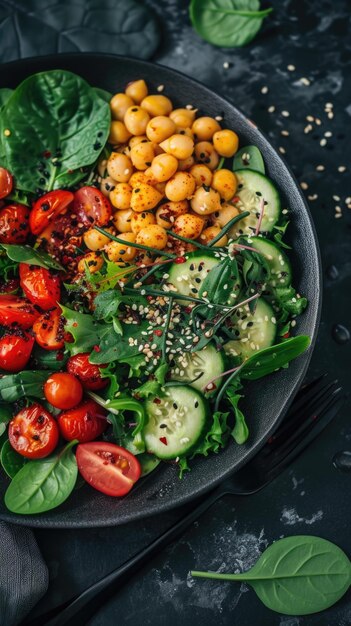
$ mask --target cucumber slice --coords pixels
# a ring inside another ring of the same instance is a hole
[[[255,311],[251,313],[248,305],[239,308],[234,314],[231,319],[234,333],[239,337],[235,340],[231,340],[224,344],[224,351],[228,356],[235,357],[235,361],[239,363],[259,350],[273,345],[276,334],[276,322],[272,307],[262,297],[258,299]]]
[[[200,391],[204,389],[211,380],[222,374],[225,370],[225,365],[223,351],[218,351],[214,344],[209,343],[205,348],[196,352],[187,352],[174,356],[175,365],[171,369],[171,380],[181,381]],[[217,391],[220,386],[222,381],[219,377],[214,384],[214,388],[210,395]]]
[[[218,265],[220,259],[208,254],[199,251],[187,255],[187,261],[181,264],[173,263],[170,268],[168,281],[174,285],[178,292],[186,296],[191,296],[197,299],[201,284],[211,269]]]
[[[148,421],[144,428],[143,433],[147,451],[151,452],[161,460],[168,460],[189,454],[199,440],[207,430],[209,411],[206,399],[196,390],[188,386],[173,386],[169,385],[163,396],[154,398],[146,402],[146,409]]]
[[[279,193],[272,181],[264,175],[255,171],[242,169],[236,171],[235,174],[238,180],[238,186],[236,195],[240,200],[235,204],[242,212],[248,211],[252,214],[238,222],[229,232],[230,236],[236,238],[243,234],[251,235],[255,232],[258,221],[260,209],[260,202],[263,197],[265,204],[264,213],[260,229],[260,232],[270,232],[279,219],[281,211],[281,205]]]
[[[292,276],[290,261],[285,253],[278,245],[273,242],[263,238],[254,236],[249,238],[248,244],[258,250],[264,257],[268,264],[270,269],[271,277],[269,281],[269,285],[275,287],[284,287],[291,284]]]

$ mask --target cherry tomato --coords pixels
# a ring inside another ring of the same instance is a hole
[[[50,191],[36,201],[31,211],[29,219],[30,228],[32,233],[37,235],[41,233],[57,216],[66,212],[69,205],[75,199],[72,192],[61,190],[57,190],[55,191]]]
[[[49,270],[38,266],[32,266],[21,262],[19,265],[20,285],[26,296],[32,303],[41,307],[42,309],[47,310],[57,306],[60,299],[60,279],[58,276],[54,276]]]
[[[127,450],[114,444],[106,442],[91,442],[78,445],[76,455],[79,471],[83,477],[91,486],[107,495],[114,496],[122,496],[128,493],[139,478],[141,474],[141,467],[137,458]]]
[[[0,295],[9,294],[14,294],[18,291],[20,286],[19,281],[17,278],[13,278],[3,282],[1,280],[0,285]]]
[[[65,333],[64,328],[64,320],[59,309],[56,309],[45,313],[36,320],[33,326],[33,330],[37,343],[43,348],[47,350],[61,350],[64,346],[66,341],[70,341],[71,337],[70,333]]]
[[[4,207],[0,210],[0,243],[11,244],[20,244],[25,242],[29,232],[29,208],[20,204],[12,204]]]
[[[90,353],[80,353],[69,358],[67,364],[67,368],[68,372],[78,377],[85,388],[91,390],[98,390],[104,388],[108,383],[107,379],[102,378],[100,370],[99,366],[90,363],[89,360]],[[101,365],[100,367],[106,367],[106,365]]]
[[[102,192],[94,187],[84,186],[74,193],[74,199],[73,212],[85,226],[90,227],[94,224],[101,226],[106,225],[112,216],[112,208],[110,202],[102,193]]]
[[[1,199],[7,196],[11,193],[13,185],[13,180],[12,176],[8,170],[2,167],[0,167],[0,199]]]
[[[86,400],[74,408],[61,413],[58,418],[59,429],[63,438],[69,441],[76,439],[81,443],[89,442],[97,438],[106,429],[107,423],[105,417],[107,412],[93,400]]]
[[[29,360],[34,343],[34,337],[27,333],[22,332],[17,334],[5,335],[0,339],[0,368],[10,372],[17,372],[23,369]]]
[[[38,403],[35,403],[23,409],[13,418],[9,424],[8,435],[10,443],[15,450],[23,456],[34,459],[42,458],[48,456],[55,448],[58,442],[59,436],[59,431],[57,423],[51,414]]]
[[[31,328],[35,321],[41,314],[32,303],[25,299],[14,295],[0,295],[0,324],[6,326],[19,326],[25,330]]]
[[[52,374],[47,380],[44,385],[44,394],[49,403],[59,409],[70,409],[76,406],[81,402],[83,395],[83,389],[79,380],[74,376],[66,372],[58,372]]]

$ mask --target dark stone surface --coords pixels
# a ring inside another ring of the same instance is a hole
[[[325,271],[324,305],[318,343],[310,366],[309,379],[324,371],[332,372],[349,389],[350,341],[340,346],[332,337],[332,327],[338,323],[350,328],[351,214],[344,201],[351,194],[349,141],[347,136],[351,113],[350,92],[351,43],[348,30],[349,4],[347,0],[294,0],[274,1],[275,12],[254,42],[241,50],[225,50],[214,48],[204,42],[191,30],[187,17],[187,1],[148,0],[163,24],[163,44],[153,59],[194,76],[238,105],[268,134],[273,144],[286,150],[285,157],[300,181],[309,185],[306,195],[319,196],[310,203],[319,237]],[[198,620],[206,626],[237,624],[243,626],[349,626],[351,622],[350,593],[334,607],[319,615],[296,618],[274,614],[261,605],[253,592],[236,584],[189,580],[188,573],[191,568],[231,570],[250,567],[268,543],[282,536],[294,534],[315,534],[336,542],[351,556],[350,511],[350,476],[334,468],[331,460],[337,451],[351,448],[350,406],[348,402],[337,419],[292,467],[261,493],[247,498],[226,498],[216,505],[176,543],[149,565],[89,622],[89,626],[107,626],[113,623],[160,626],[164,624],[190,626]],[[38,614],[74,595],[121,563],[173,522],[183,511],[178,511],[123,527],[100,530],[65,531],[36,531],[37,539],[50,568],[51,582],[49,593],[36,609]],[[304,134],[308,114],[322,120],[310,133]],[[327,102],[333,103],[334,118],[330,120],[324,110]],[[319,144],[325,132],[333,132],[324,147]],[[335,220],[335,206],[341,206],[342,217]],[[347,166],[346,172],[338,172],[338,166]],[[303,85],[300,78],[307,78],[311,84]],[[263,86],[268,86],[268,94],[260,93]],[[318,165],[324,165],[325,171],[315,171]],[[275,113],[268,113],[269,106],[275,106]],[[290,117],[283,117],[282,111],[290,111]],[[286,128],[290,136],[280,135]],[[297,68],[288,72],[290,64]],[[338,271],[329,271],[332,264]]]

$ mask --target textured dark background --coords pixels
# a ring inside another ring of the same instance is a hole
[[[351,69],[350,2],[346,0],[271,0],[275,10],[256,39],[244,49],[227,50],[215,48],[200,40],[191,28],[187,15],[188,0],[148,0],[144,3],[157,14],[162,41],[151,59],[178,69],[200,80],[238,106],[262,128],[276,147],[284,150],[286,159],[305,189],[318,232],[325,274],[324,303],[319,337],[310,368],[308,379],[328,370],[349,389],[350,343],[338,344],[333,337],[333,327],[338,323],[350,328],[351,220],[351,201],[349,133],[351,110]],[[350,403],[347,403],[334,423],[304,454],[295,464],[261,494],[247,498],[226,498],[216,505],[176,543],[145,569],[89,622],[89,626],[108,626],[112,623],[160,626],[164,624],[190,626],[198,620],[205,626],[237,624],[243,626],[349,626],[351,622],[351,594],[323,614],[299,618],[277,615],[264,608],[251,591],[236,584],[192,580],[187,574],[191,568],[228,571],[250,567],[265,547],[278,537],[294,534],[315,534],[336,542],[351,556],[350,511],[350,476],[333,468],[332,459],[337,450],[351,449]],[[155,42],[136,37],[126,43],[113,26],[113,12],[126,3],[115,0],[90,0],[82,10],[83,1],[49,3],[45,16],[70,34],[64,37],[38,33],[38,24],[28,17],[28,12],[35,10],[42,21],[44,3],[37,0],[16,3],[22,10],[14,14],[14,2],[0,0],[0,55],[3,61],[29,55],[72,50],[122,52],[148,57]],[[35,610],[37,615],[74,595],[121,563],[171,524],[184,510],[115,529],[71,531],[36,531],[36,536],[50,569],[51,585],[47,595]],[[108,37],[96,36],[96,29],[101,23],[110,24]],[[102,6],[110,6],[109,20],[95,12]],[[72,27],[72,13],[79,24],[91,24],[83,34],[78,26]],[[333,118],[325,110],[326,102],[332,104]],[[306,120],[307,115],[320,120],[320,124]],[[303,131],[310,122],[310,132]]]

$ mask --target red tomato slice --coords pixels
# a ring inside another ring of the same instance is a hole
[[[106,429],[107,423],[105,417],[107,413],[102,407],[92,400],[86,400],[74,408],[61,413],[58,418],[58,423],[62,437],[68,441],[76,439],[81,443],[89,442],[97,438]]]
[[[0,295],[0,324],[6,326],[12,326],[14,327],[19,326],[25,330],[31,328],[36,320],[41,314],[41,312],[37,310],[33,304],[24,298],[18,297],[14,295]]]
[[[64,320],[59,309],[55,309],[40,316],[35,322],[33,326],[33,330],[37,343],[43,348],[47,350],[61,350],[65,346],[65,341],[69,341],[71,337],[68,333],[66,334],[64,330]]]
[[[10,372],[17,372],[24,369],[29,360],[34,343],[34,337],[26,333],[20,333],[22,334],[4,335],[0,340],[0,368]]]
[[[19,265],[20,285],[26,296],[32,303],[41,307],[42,309],[47,310],[57,306],[60,299],[60,279],[58,276],[54,276],[49,270],[38,266],[32,266],[21,262]]]
[[[80,353],[71,357],[70,357],[67,363],[67,368],[68,372],[78,377],[85,388],[91,390],[98,390],[104,388],[108,383],[108,379],[101,376],[100,367],[107,367],[104,365],[98,366],[89,362],[90,353]]]
[[[49,403],[53,406],[61,410],[70,409],[76,406],[81,402],[83,395],[83,388],[79,380],[74,376],[66,372],[58,372],[52,374],[47,380],[44,385],[44,394]]]
[[[3,207],[0,211],[0,243],[11,244],[20,244],[25,242],[29,232],[29,217],[30,211],[28,207],[15,203]]]
[[[8,170],[2,167],[0,167],[0,199],[1,199],[7,196],[11,193],[13,185],[13,180],[12,176]]]
[[[74,193],[74,199],[73,212],[86,227],[90,227],[94,224],[101,226],[106,225],[112,216],[112,208],[110,202],[102,193],[102,192],[94,187],[84,186]]]
[[[57,445],[59,437],[59,432],[57,424],[55,420],[50,413],[39,404],[36,403],[21,410],[10,422],[8,432],[9,441],[12,446],[17,452],[23,456],[34,459],[43,458],[51,454]]]
[[[61,190],[58,190],[47,193],[36,201],[31,211],[29,221],[31,232],[36,235],[40,234],[58,215],[66,212],[69,205],[73,201],[74,197],[72,192]]]
[[[79,470],[84,479],[93,487],[98,490],[107,495],[114,496],[123,496],[128,493],[139,478],[141,474],[141,467],[137,458],[127,450],[114,444],[106,442],[91,442],[78,445],[76,456]]]

